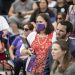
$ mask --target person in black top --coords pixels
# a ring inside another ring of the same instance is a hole
[[[36,22],[35,19],[36,21],[36,16],[41,13],[45,13],[49,15],[50,17],[51,22],[53,23],[56,19],[55,15],[52,10],[51,11],[48,7],[48,1],[46,0],[40,0],[38,5],[38,9],[34,11],[30,19],[30,22]]]

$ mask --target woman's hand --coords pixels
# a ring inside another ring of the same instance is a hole
[[[29,55],[32,55],[32,53],[29,48],[26,53]]]

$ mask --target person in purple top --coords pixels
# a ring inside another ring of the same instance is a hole
[[[10,57],[13,61],[14,63],[14,67],[15,71],[14,69],[15,75],[19,75],[19,73],[22,66],[23,68],[23,75],[26,75],[25,69],[26,63],[26,58],[22,59],[21,57],[24,55],[20,54],[20,49],[23,44],[24,44],[24,45],[27,50],[26,51],[26,52],[29,56],[31,52],[28,50],[29,47],[27,48],[28,43],[27,42],[23,42],[23,36],[17,36],[13,42],[12,43],[9,49]],[[31,23],[28,23],[24,25],[24,40],[26,40],[26,38],[31,31],[33,31],[34,27]],[[15,49],[15,50],[14,51],[14,49]]]

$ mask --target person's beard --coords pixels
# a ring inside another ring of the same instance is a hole
[[[66,39],[66,35],[68,34],[64,34],[62,37],[58,37],[57,40],[62,39]]]
[[[62,36],[61,39],[65,39],[66,38],[66,34]]]

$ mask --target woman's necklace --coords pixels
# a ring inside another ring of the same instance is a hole
[[[45,43],[46,44],[48,37],[49,36],[41,37],[38,35],[38,43],[40,47],[40,48],[44,48]],[[42,41],[42,42],[41,43],[41,41]]]

